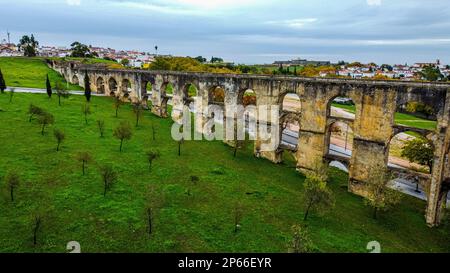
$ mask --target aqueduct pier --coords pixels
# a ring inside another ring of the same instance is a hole
[[[364,184],[369,180],[370,171],[382,165],[387,166],[391,139],[400,132],[413,131],[425,136],[432,141],[435,149],[431,176],[417,175],[427,190],[428,198],[426,212],[426,221],[429,226],[438,226],[442,217],[450,185],[450,166],[449,162],[450,148],[450,84],[391,81],[382,81],[295,77],[177,72],[170,71],[124,70],[108,69],[101,66],[84,65],[76,62],[66,62],[48,61],[49,66],[64,76],[67,81],[84,87],[84,78],[87,73],[93,91],[123,98],[135,103],[151,101],[153,114],[162,117],[168,117],[167,104],[169,97],[166,91],[169,84],[173,87],[172,104],[172,118],[179,119],[185,105],[190,103],[189,86],[195,86],[197,97],[201,97],[202,105],[216,105],[223,108],[227,116],[234,106],[242,104],[244,92],[251,89],[256,96],[256,105],[280,105],[280,122],[295,121],[300,125],[297,150],[293,151],[299,170],[313,170],[317,161],[339,161],[349,167],[349,191],[362,196],[366,196]],[[433,107],[438,121],[436,130],[421,130],[395,124],[394,116],[398,109],[405,106],[409,102],[416,102]],[[344,122],[350,126],[354,134],[352,155],[350,159],[330,155],[329,147],[331,128],[335,122]],[[338,97],[348,97],[355,103],[356,111],[354,120],[331,116],[331,102]],[[255,155],[279,163],[283,152],[289,152],[281,144],[272,151],[261,151],[262,140],[256,135],[255,146]],[[300,99],[300,111],[293,112],[287,111],[282,107],[284,97],[288,94],[296,94]],[[195,109],[200,121],[204,123],[213,118],[205,109]],[[224,98],[219,102],[212,93],[219,87],[224,91]],[[258,121],[263,121],[265,117],[257,117]]]

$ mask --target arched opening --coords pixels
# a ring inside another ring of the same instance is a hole
[[[209,104],[212,105],[220,105],[224,106],[225,102],[225,92],[223,88],[219,87],[214,87],[210,90],[209,95]]]
[[[432,142],[425,136],[419,133],[411,131],[405,131],[397,134],[389,141],[389,156],[388,163],[390,168],[409,170],[416,172],[427,174],[431,174],[434,156],[434,147]]]
[[[347,173],[349,173],[349,169],[347,165],[339,161],[334,160],[329,163],[330,168],[331,167],[333,167],[338,169]]]
[[[344,122],[339,121],[332,123],[328,126],[328,151],[327,155],[334,157],[337,157],[346,159],[350,159],[352,155],[354,134],[352,129],[350,125]]]
[[[184,105],[188,106],[191,110],[194,110],[194,104],[195,100],[194,99],[197,95],[198,94],[198,90],[196,86],[193,84],[190,84],[186,85],[183,91],[183,99]]]
[[[128,97],[132,91],[132,87],[131,83],[128,79],[124,79],[122,82],[122,90],[121,90],[124,96],[124,97]]]
[[[105,85],[104,81],[102,77],[99,77],[96,82],[97,93],[102,94],[106,93],[105,92]]]
[[[72,78],[72,83],[75,85],[79,85],[79,79],[75,74]]]
[[[288,150],[295,151],[298,149],[298,142],[300,126],[301,103],[300,98],[297,94],[293,93],[289,93],[281,96],[280,126],[281,133],[280,142],[280,147]]]
[[[114,78],[110,78],[108,82],[108,85],[110,93],[111,96],[115,96],[118,90],[118,87],[117,82]]]
[[[255,139],[257,132],[257,127],[258,129],[257,122],[257,99],[255,91],[251,89],[246,89],[240,92],[238,104],[244,107],[243,120],[244,118],[244,127],[250,139]]]
[[[394,176],[394,184],[397,189],[410,195],[412,195],[422,199],[426,199],[426,195],[424,187],[431,178],[431,174],[433,166],[434,152],[435,147],[430,139],[423,134],[412,131],[406,131],[395,134],[389,143],[389,147],[388,166]]]
[[[410,101],[406,103],[401,104],[397,107],[397,111],[395,115],[395,125],[401,126],[421,129],[433,131],[437,129],[437,115],[436,111],[433,107],[423,103],[414,101]]]
[[[243,94],[242,100],[242,104],[245,108],[246,107],[250,105],[256,106],[256,94],[253,90],[249,89],[247,89]]]
[[[289,93],[285,95],[284,95],[281,106],[281,110],[284,112],[288,112],[299,113],[301,110],[301,102],[300,98],[297,94],[293,93]]]
[[[343,118],[343,119],[354,120],[356,111],[356,106],[354,102],[351,98],[342,96],[338,96],[331,100],[327,110],[328,112],[328,117]]]

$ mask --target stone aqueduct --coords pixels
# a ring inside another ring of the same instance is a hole
[[[166,86],[170,83],[173,87],[172,101],[173,105],[172,116],[178,115],[189,101],[188,87],[193,84],[197,90],[197,96],[202,98],[204,106],[213,104],[211,91],[218,87],[223,88],[225,98],[222,106],[227,114],[227,109],[242,103],[243,93],[249,89],[255,92],[257,105],[281,105],[285,96],[291,93],[297,94],[300,99],[301,111],[293,115],[300,125],[298,145],[295,154],[298,170],[312,170],[318,160],[332,161],[337,160],[349,166],[349,191],[362,196],[366,195],[364,187],[371,169],[382,164],[387,166],[390,141],[398,132],[415,131],[432,139],[435,149],[434,164],[431,176],[421,176],[422,182],[428,189],[428,199],[426,213],[426,221],[429,226],[439,225],[446,202],[447,193],[450,189],[450,166],[449,162],[450,148],[450,84],[359,80],[246,75],[175,72],[170,71],[114,70],[99,66],[89,66],[74,62],[59,62],[49,61],[49,66],[64,76],[69,82],[83,86],[85,74],[89,76],[92,90],[99,93],[127,97],[129,101],[146,103],[150,100],[152,104],[152,112],[159,117],[168,117],[167,105],[169,97],[166,93]],[[413,101],[432,106],[437,114],[438,125],[436,131],[419,130],[394,124],[394,115],[400,106]],[[348,124],[354,132],[353,151],[350,159],[329,155],[329,137],[332,124],[338,121]],[[351,120],[332,116],[330,110],[331,102],[337,97],[350,97],[356,105],[355,119]],[[255,148],[255,155],[279,163],[284,148],[281,144],[275,151],[263,152],[260,149],[262,141],[256,135]],[[197,109],[196,113],[204,123],[212,118],[202,109]],[[281,113],[281,118],[288,116],[292,117],[292,113]],[[146,89],[150,82],[151,92]]]

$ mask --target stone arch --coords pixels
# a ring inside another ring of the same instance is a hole
[[[173,93],[173,86],[170,82],[166,81],[165,83],[164,81],[160,88],[161,104],[161,116],[164,117],[168,117],[168,103],[171,98],[168,93],[172,93],[170,95],[174,94]]]
[[[126,78],[123,78],[121,82],[121,92],[125,98],[129,97],[132,92],[132,84],[130,80]]]
[[[409,170],[415,172],[421,172],[425,173],[426,171],[431,172],[434,159],[434,154],[435,148],[434,144],[432,140],[433,133],[424,131],[423,132],[412,130],[405,129],[403,130],[398,130],[394,133],[389,141],[387,148],[388,149],[387,156],[388,167],[396,169],[402,169]],[[407,159],[402,157],[401,152],[404,146],[410,141],[414,140],[419,139],[424,140],[431,149],[431,155],[432,161],[429,163],[432,165],[421,165],[417,163],[411,162]]]
[[[293,92],[284,92],[279,96],[278,103],[280,106],[280,111],[283,112],[293,112],[300,113],[301,111],[301,101],[300,97],[297,93]]]
[[[198,96],[199,92],[199,89],[196,84],[192,83],[187,83],[183,88],[183,101],[184,105],[189,106],[191,109],[194,103],[194,98]]]
[[[327,124],[326,136],[325,155],[332,158],[341,158],[350,160],[353,155],[353,142],[354,132],[351,123],[339,120],[335,120],[337,121],[332,121]]]
[[[73,75],[72,80],[72,84],[79,85],[80,83],[79,79],[77,75]]]
[[[327,162],[330,167],[333,167],[339,169],[344,172],[349,173],[349,163],[345,161],[337,160],[328,160]]]
[[[106,89],[105,88],[105,83],[103,77],[98,77],[96,81],[96,85],[97,93],[102,94],[104,94]]]
[[[108,83],[109,91],[111,96],[115,96],[118,90],[118,84],[115,78],[114,77],[110,77],[108,81]]]

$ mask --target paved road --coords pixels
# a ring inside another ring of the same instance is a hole
[[[45,93],[46,95],[46,89],[29,88],[19,87],[9,87],[5,90],[8,92],[12,90],[10,89],[14,89],[14,92],[21,93],[27,93],[40,94]],[[70,94],[77,95],[84,95],[84,91],[79,91],[70,90],[68,91]],[[92,95],[93,96],[105,96],[105,94],[98,94],[93,92]],[[53,93],[56,93],[55,89],[54,91],[53,89]]]

